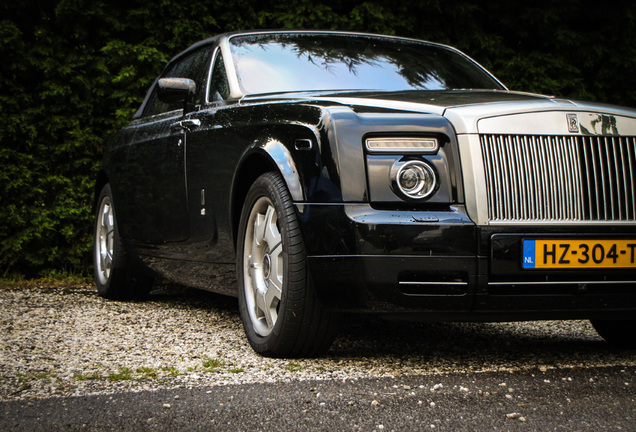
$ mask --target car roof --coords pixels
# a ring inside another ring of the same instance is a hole
[[[376,38],[380,38],[405,42],[410,42],[434,46],[455,52],[465,57],[474,62],[470,57],[452,46],[418,39],[389,35],[349,31],[333,30],[291,30],[285,29],[271,30],[246,30],[221,33],[194,43],[183,51],[176,55],[168,62],[159,76],[163,75],[163,72],[175,62],[192,52],[202,47],[216,44],[223,39],[228,39],[237,36],[276,34],[338,35]],[[156,79],[148,91],[140,107],[133,116],[133,119],[140,118],[150,97],[152,90],[156,83]]]
[[[329,30],[284,30],[246,30],[222,33],[202,40],[195,43],[172,58],[167,64],[170,64],[192,51],[204,46],[214,44],[222,38],[230,38],[235,36],[250,35],[275,34],[298,34],[335,35],[380,38],[392,39],[402,41],[407,41],[427,44],[457,51],[457,49],[447,45],[418,39],[389,35],[349,31]]]

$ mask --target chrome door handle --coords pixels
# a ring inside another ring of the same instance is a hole
[[[201,121],[198,119],[185,119],[187,120],[182,120],[172,124],[171,127],[172,131],[180,130],[184,131],[189,132],[197,128],[201,125]]]

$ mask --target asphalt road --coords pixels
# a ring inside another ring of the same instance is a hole
[[[425,430],[448,431],[482,431],[491,430],[516,431],[636,431],[636,367],[610,367],[605,368],[582,368],[519,372],[492,372],[472,374],[448,374],[433,376],[409,376],[397,378],[363,379],[352,381],[300,381],[283,384],[252,384],[155,391],[132,392],[108,395],[11,401],[0,404],[0,431],[70,431],[79,430],[102,431],[108,430],[129,431],[304,431],[328,430],[399,431]]]
[[[0,431],[199,431],[393,431],[636,431],[636,350],[614,350],[600,339],[586,321],[561,322],[474,324],[458,323],[390,323],[373,319],[354,320],[347,325],[329,353],[324,358],[293,361],[258,357],[245,342],[234,300],[171,286],[155,292],[147,302],[112,302],[99,298],[90,287],[33,287],[18,289],[0,289]],[[123,366],[128,368],[130,376],[122,377]],[[218,361],[213,367],[207,364],[211,358]]]

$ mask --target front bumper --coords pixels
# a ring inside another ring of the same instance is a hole
[[[393,314],[402,318],[441,320],[500,321],[535,319],[636,318],[636,271],[608,269],[586,270],[525,270],[521,268],[521,242],[523,238],[569,237],[636,238],[636,227],[627,225],[595,227],[577,225],[478,227],[470,219],[461,205],[442,211],[398,211],[376,210],[367,205],[299,205],[299,218],[306,246],[310,273],[324,303],[339,311]]]

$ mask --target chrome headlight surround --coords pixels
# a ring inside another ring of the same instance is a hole
[[[398,195],[413,200],[423,200],[429,198],[435,193],[439,186],[439,179],[435,168],[423,160],[419,159],[405,160],[396,161],[391,168],[390,173],[391,184],[393,191]]]

